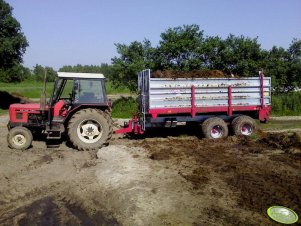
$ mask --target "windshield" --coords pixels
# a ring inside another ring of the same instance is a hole
[[[53,100],[57,100],[57,98],[59,95],[61,88],[61,87],[63,83],[63,79],[61,79],[57,78],[55,81],[54,85],[53,96]]]
[[[75,80],[75,103],[101,103],[105,102],[105,98],[103,90],[104,90],[103,84],[102,80],[99,80],[89,79],[87,80]]]

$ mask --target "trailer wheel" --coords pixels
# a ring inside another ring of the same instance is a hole
[[[106,144],[111,137],[113,132],[112,125],[112,120],[110,115],[100,110],[88,108],[89,109],[84,109],[77,112],[73,115],[68,124],[68,135],[70,140],[76,149],[81,150],[93,150],[101,148],[105,144]]]
[[[214,139],[226,137],[228,136],[228,128],[224,120],[221,119],[217,117],[211,117],[213,118],[209,118],[203,122],[202,126],[202,130],[205,137],[210,139]]]
[[[246,116],[242,115],[244,116],[239,116],[234,119],[231,124],[235,135],[242,135],[249,136],[256,132],[257,127],[256,123],[254,119],[248,116]]]
[[[7,139],[8,143],[10,148],[21,150],[24,150],[30,147],[32,143],[33,137],[31,131],[28,129],[27,128],[18,126],[11,129],[8,134]]]

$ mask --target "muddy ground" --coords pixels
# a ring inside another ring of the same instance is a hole
[[[138,139],[114,137],[110,145],[97,152],[78,152],[64,143],[57,149],[47,149],[43,141],[35,140],[32,148],[26,151],[11,150],[7,147],[5,121],[0,122],[0,225],[279,225],[267,218],[266,209],[273,205],[282,205],[294,209],[300,216],[301,210],[301,133],[259,133],[255,138],[234,137],[218,140],[199,139],[189,134],[181,135],[174,131],[155,131],[146,137]]]

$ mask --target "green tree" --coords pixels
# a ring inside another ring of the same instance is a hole
[[[212,69],[223,70],[226,68],[225,63],[226,47],[225,43],[221,38],[217,36],[213,37],[214,36],[207,36],[202,44],[200,57],[202,64],[202,68],[208,69]]]
[[[301,40],[294,39],[289,47],[287,51],[289,54],[289,62],[290,62],[289,66],[288,75],[287,75],[292,82],[293,83],[288,85],[288,86],[293,88],[299,86],[297,87],[301,88]]]
[[[161,34],[161,39],[159,45],[156,49],[154,58],[156,69],[170,69],[175,70],[188,71],[194,69],[199,69],[202,64],[202,57],[201,59],[202,51],[202,44],[204,39],[203,34],[198,25],[185,25],[181,27],[170,28],[166,31]]]
[[[205,39],[202,46],[202,59],[204,67],[210,69],[216,69],[221,70],[229,74],[236,74],[240,76],[254,76],[258,70],[262,67],[262,61],[264,56],[260,45],[256,39],[245,38],[244,36],[235,36],[231,34],[224,40],[217,36],[216,37],[210,36]]]
[[[106,78],[110,78],[111,76],[112,66],[105,63],[101,63],[101,65],[84,65],[78,64],[74,66],[66,65],[60,68],[59,71],[60,72],[73,72],[90,73],[100,73],[104,74]]]
[[[28,45],[27,39],[21,31],[21,27],[19,22],[12,16],[12,12],[13,8],[7,3],[3,0],[0,0],[0,76],[0,80],[6,82],[17,82],[23,80],[22,76],[23,72],[21,64],[22,62],[22,57],[25,52],[26,48]]]
[[[288,49],[274,46],[271,50],[263,50],[257,38],[252,38],[241,36],[235,36],[231,34],[225,39],[215,36],[204,36],[204,32],[200,29],[198,25],[185,25],[181,27],[170,28],[161,34],[159,44],[156,48],[152,47],[149,41],[140,42],[136,41],[128,45],[122,44],[116,44],[118,56],[112,59],[112,68],[111,79],[115,85],[125,85],[132,90],[137,90],[137,72],[147,68],[154,70],[168,70],[187,71],[197,69],[217,69],[222,71],[244,77],[251,76],[257,76],[258,71],[264,68],[267,76],[272,77],[273,86],[277,92],[288,92],[293,90],[297,87],[301,88],[301,41],[294,39]]]
[[[225,45],[225,49],[222,55],[223,57],[223,62],[224,68],[221,70],[235,74],[246,77],[247,76],[252,76],[257,75],[257,71],[262,67],[263,54],[259,43],[258,42],[257,38],[253,39],[244,37],[245,36],[240,36],[236,37],[236,36],[230,34],[224,41]]]
[[[137,73],[142,70],[146,68],[154,68],[154,60],[152,56],[154,50],[151,46],[151,42],[145,39],[142,43],[137,41],[132,42],[128,46],[124,44],[116,44],[117,52],[120,56],[118,57],[114,57],[112,60],[113,65],[112,70],[112,74],[111,79],[116,86],[121,85],[126,85],[130,90],[135,91],[137,88]]]
[[[51,67],[44,67],[40,65],[36,64],[35,68],[34,66],[33,74],[36,81],[44,81],[45,71],[46,69],[47,71],[47,82],[53,82],[57,76],[57,74],[55,70]]]
[[[272,77],[273,86],[276,93],[289,92],[293,90],[297,87],[301,88],[301,40],[294,39],[287,50],[281,47],[274,46],[270,51],[266,51],[266,56],[264,62],[264,68],[266,68],[266,74]]]

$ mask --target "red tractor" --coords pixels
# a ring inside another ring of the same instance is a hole
[[[74,147],[79,150],[93,150],[102,147],[111,137],[113,132],[111,114],[111,104],[106,95],[105,84],[105,78],[102,74],[82,73],[75,73],[59,72],[54,84],[54,88],[51,96],[47,104],[45,92],[46,78],[44,82],[44,89],[41,96],[40,104],[12,104],[9,109],[9,113],[10,119],[8,125],[9,133],[7,139],[10,147],[14,149],[26,149],[30,147],[33,139],[33,134],[46,134],[47,141],[57,141],[61,139],[62,134],[66,133]]]

